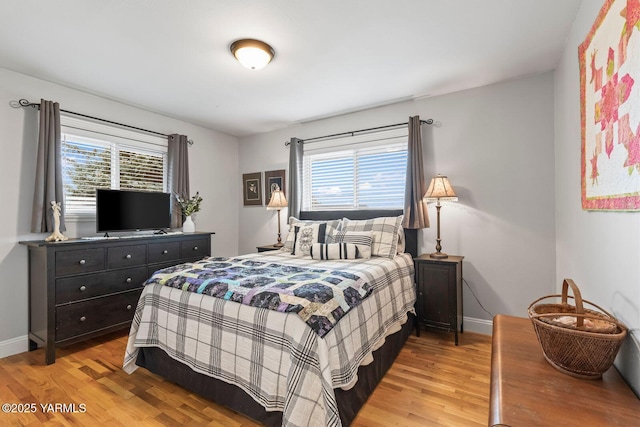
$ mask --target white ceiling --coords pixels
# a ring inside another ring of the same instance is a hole
[[[578,9],[581,0],[228,0],[0,0],[0,66],[5,68],[177,118],[237,136],[264,132],[306,121],[420,97],[448,93],[554,69]],[[264,70],[253,71],[243,68],[229,52],[229,44],[239,38],[257,38],[272,45],[277,55]]]

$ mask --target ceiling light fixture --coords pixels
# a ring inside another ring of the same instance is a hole
[[[274,57],[275,53],[272,47],[261,41],[253,39],[242,39],[233,42],[230,47],[230,49],[235,58],[245,67],[252,70],[256,70],[264,68]]]

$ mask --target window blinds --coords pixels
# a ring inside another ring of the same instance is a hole
[[[401,129],[354,137],[315,143],[306,147],[303,162],[303,210],[395,209],[403,209],[407,161],[407,129]]]

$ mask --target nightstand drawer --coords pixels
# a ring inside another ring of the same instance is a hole
[[[134,245],[115,247],[111,247],[107,249],[108,268],[110,269],[142,265],[146,264],[146,245]]]
[[[182,258],[201,258],[207,256],[209,253],[210,247],[209,249],[208,244],[209,240],[205,239],[195,239],[181,242],[182,248]]]
[[[83,250],[61,251],[56,252],[55,263],[55,272],[56,276],[61,276],[73,274],[87,273],[88,272],[104,270],[105,266],[104,253],[104,248],[95,248]]]
[[[56,280],[56,303],[57,305],[124,291],[140,287],[147,277],[147,270],[146,266],[132,268],[104,273],[92,274]]]
[[[56,310],[56,341],[60,341],[131,321],[133,317],[142,288],[129,292],[75,303],[60,307]]]

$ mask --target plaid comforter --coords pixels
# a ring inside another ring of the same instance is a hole
[[[382,345],[386,336],[397,331],[413,310],[415,291],[413,280],[413,261],[407,253],[393,259],[381,258],[350,261],[316,261],[292,257],[285,252],[270,252],[239,257],[298,266],[334,268],[360,275],[374,288],[372,293],[344,316],[324,338],[320,338],[298,315],[253,307],[238,303],[156,284],[145,286],[136,309],[127,346],[123,368],[128,373],[134,372],[139,347],[151,346],[161,348],[171,357],[189,366],[196,371],[238,386],[268,411],[283,411],[283,426],[340,426],[334,388],[348,389],[356,383],[358,366],[371,362],[371,352]]]
[[[240,258],[212,257],[201,261],[173,266],[155,272],[143,285],[159,284],[257,307],[279,311],[297,313],[320,337],[324,337],[344,315],[370,294],[374,288],[355,273],[329,268],[293,266],[285,264],[252,259]]]

